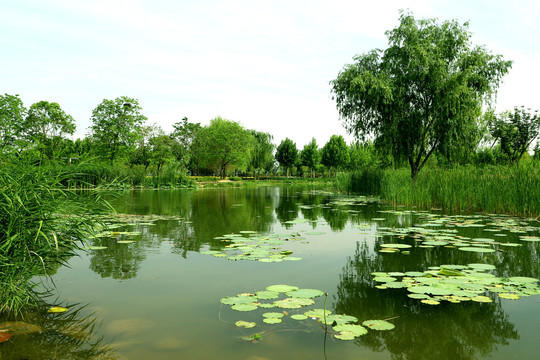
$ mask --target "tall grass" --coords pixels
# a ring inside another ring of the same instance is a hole
[[[75,250],[80,247],[94,223],[89,214],[97,212],[103,206],[98,193],[81,195],[74,192],[61,190],[62,184],[66,179],[65,174],[59,173],[52,176],[51,171],[29,166],[5,166],[0,169],[0,313],[18,313],[34,300],[32,277],[52,272],[74,254]]]
[[[434,208],[440,208],[447,212],[488,212],[537,217],[540,215],[540,164],[536,162],[530,162],[517,166],[494,166],[481,168],[470,166],[449,169],[437,168],[428,168],[423,170],[414,182],[410,179],[410,169],[387,170],[380,172],[379,177],[367,178],[367,186],[357,177],[346,174],[336,181],[341,191],[349,186],[351,192],[373,195],[378,195],[387,202],[393,205],[407,205],[425,209]],[[377,193],[377,186],[372,183],[381,185]],[[361,185],[355,185],[357,181]]]

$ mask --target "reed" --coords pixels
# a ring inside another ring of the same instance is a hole
[[[379,195],[381,199],[394,206],[401,205],[414,206],[421,209],[440,208],[446,212],[483,212],[498,213],[536,217],[540,216],[540,162],[531,161],[517,166],[495,166],[481,167],[466,166],[447,169],[434,167],[424,169],[418,176],[415,181],[411,181],[409,169],[385,170],[372,177],[365,180],[361,177],[350,174],[345,174],[336,179],[338,190],[350,193],[357,193],[367,195]]]
[[[51,169],[44,170],[36,167],[11,165],[0,168],[0,313],[18,313],[34,299],[32,277],[53,272],[62,264],[66,262],[82,244],[85,238],[92,230],[95,223],[89,214],[94,214],[100,212],[104,203],[99,197],[100,193],[80,195],[74,192],[61,190],[63,182],[67,180],[66,175],[60,172],[52,176]]]

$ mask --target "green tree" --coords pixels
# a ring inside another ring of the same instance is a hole
[[[27,111],[18,95],[12,95],[7,94],[3,95],[0,95],[0,154],[5,155],[17,150],[21,150],[18,144],[22,139],[24,128],[24,123]]]
[[[101,153],[104,157],[108,158],[112,165],[121,150],[134,146],[141,133],[141,127],[147,119],[141,112],[142,108],[140,107],[137,99],[122,96],[112,100],[105,99],[93,110],[91,120],[92,124],[91,126],[92,136],[98,145]]]
[[[174,140],[168,135],[162,134],[163,135],[156,136],[150,139],[150,144],[151,148],[150,159],[151,164],[155,165],[158,173],[160,173],[162,166],[171,162],[175,161],[175,157],[173,153],[174,144]]]
[[[193,157],[194,153],[200,154],[194,149],[196,145],[194,141],[201,127],[200,123],[189,123],[187,117],[183,117],[181,121],[173,124],[174,131],[170,136],[175,140],[175,144],[173,148],[173,152],[178,162],[185,167],[189,167],[193,172],[198,166],[198,159]]]
[[[251,153],[250,167],[253,171],[255,179],[263,171],[265,171],[269,167],[269,163],[273,163],[274,159],[273,152],[276,146],[272,143],[273,137],[269,133],[261,132],[253,130],[249,130],[255,141]]]
[[[347,145],[342,135],[333,135],[329,140],[324,146],[321,151],[321,163],[327,167],[335,173],[336,173],[338,169],[345,167],[349,162],[349,150]]]
[[[298,151],[296,145],[293,141],[286,137],[280,144],[277,148],[275,158],[277,160],[281,167],[286,168],[287,178],[289,175],[289,170],[295,163],[298,155]]]
[[[201,161],[204,166],[217,172],[223,179],[231,168],[243,170],[247,168],[250,160],[250,152],[254,140],[250,132],[246,130],[237,122],[224,119],[220,117],[212,119],[209,126],[199,131],[197,135],[200,143]]]
[[[511,67],[511,61],[504,61],[500,55],[493,55],[483,47],[471,45],[467,22],[461,26],[455,21],[446,21],[440,24],[434,19],[415,20],[411,13],[401,12],[399,27],[387,32],[389,47],[384,51],[376,49],[354,58],[356,62],[345,66],[336,79],[330,82],[339,113],[348,131],[363,139],[373,137],[377,145],[386,148],[398,160],[408,160],[413,180],[436,149],[451,142],[459,142],[463,134],[480,115],[483,103],[490,101],[502,78]]]
[[[76,126],[73,117],[64,112],[58,103],[43,101],[31,105],[29,109],[25,124],[28,139],[36,143],[42,161],[45,155],[50,158],[54,158],[58,145],[67,134],[71,135],[75,132]]]
[[[314,172],[317,167],[320,163],[321,159],[321,155],[315,138],[313,138],[309,144],[305,145],[303,149],[300,154],[301,161],[302,165],[308,167],[310,170],[310,176],[314,178]]]
[[[381,161],[374,146],[372,142],[367,142],[363,143],[356,141],[351,143],[349,147],[349,158],[348,169],[352,171],[372,167],[378,167],[381,165]]]
[[[524,153],[529,150],[530,146],[538,137],[540,130],[540,118],[537,111],[530,113],[530,109],[525,109],[523,106],[520,108],[515,107],[513,112],[504,112],[493,119],[490,125],[490,131],[495,141],[499,141],[501,150],[508,158],[511,164],[518,164]]]

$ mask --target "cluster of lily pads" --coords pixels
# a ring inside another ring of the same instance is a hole
[[[392,289],[403,288],[407,289],[409,298],[420,299],[422,303],[430,305],[437,305],[444,301],[459,303],[464,301],[487,302],[492,302],[493,298],[485,295],[489,293],[496,294],[501,298],[508,299],[517,299],[528,296],[540,294],[540,287],[538,283],[538,279],[520,276],[507,278],[497,277],[487,271],[496,269],[493,265],[472,263],[467,265],[446,265],[431,267],[427,271],[421,272],[416,271],[402,272],[378,272],[372,273],[375,282],[380,283],[376,287],[380,289]]]
[[[121,214],[113,214],[100,218],[102,225],[101,231],[99,231],[90,238],[114,238],[117,244],[127,244],[134,243],[136,240],[127,240],[126,237],[133,237],[141,235],[141,231],[118,231],[120,228],[140,226],[154,226],[156,221],[165,220],[174,220],[181,221],[185,219],[179,216],[153,215],[154,214],[146,215]],[[108,248],[105,246],[89,246],[84,249],[91,250],[101,250]]]
[[[261,235],[253,231],[241,231],[237,234],[228,234],[215,238],[229,243],[223,250],[212,250],[202,251],[201,254],[205,255],[209,255],[226,258],[229,260],[250,260],[262,262],[280,262],[285,260],[292,261],[297,261],[303,258],[292,256],[293,252],[282,248],[281,245],[285,244],[292,241],[306,241],[299,233],[280,235],[275,234],[269,235]]]
[[[422,212],[399,212],[391,210],[386,210],[381,213],[392,213],[397,215],[410,214],[419,215],[419,221],[424,221],[411,227],[394,228],[378,226],[376,236],[391,236],[400,239],[414,239],[415,247],[426,248],[432,248],[438,246],[456,248],[462,251],[482,253],[494,252],[504,247],[517,247],[523,245],[519,243],[502,241],[510,233],[517,234],[520,241],[531,242],[540,241],[538,234],[540,227],[530,225],[530,220],[503,216],[471,215],[467,216],[463,215],[446,216]],[[402,252],[406,254],[413,245],[400,243],[388,243],[381,245],[379,252],[388,253]],[[484,231],[493,234],[493,238],[485,237],[472,238],[459,235],[458,228],[480,228]],[[386,218],[373,218],[372,221],[379,221],[386,220]]]
[[[252,293],[242,293],[235,296],[225,297],[220,300],[222,304],[231,305],[231,309],[242,312],[249,312],[259,309],[285,309],[279,312],[271,311],[262,314],[262,322],[269,324],[276,324],[281,323],[285,317],[298,321],[313,319],[325,325],[325,330],[330,325],[334,332],[333,336],[338,339],[345,340],[351,340],[368,332],[368,328],[374,330],[392,330],[395,326],[386,320],[365,320],[362,325],[353,324],[359,320],[355,317],[343,314],[334,314],[326,309],[315,308],[307,310],[306,307],[316,304],[314,299],[326,294],[320,290],[314,289],[300,289],[296,286],[286,285],[272,285],[263,290]],[[258,326],[255,321],[238,320],[234,323],[238,327],[250,329]],[[243,339],[252,341],[261,339],[263,331],[244,337]],[[288,311],[300,311],[293,314]]]

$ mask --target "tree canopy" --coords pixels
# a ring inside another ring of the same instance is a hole
[[[16,143],[21,139],[24,129],[24,123],[27,111],[18,95],[12,95],[7,94],[3,95],[0,95],[0,154],[4,154],[16,150]]]
[[[245,170],[250,160],[250,152],[253,145],[253,138],[249,131],[244,129],[239,123],[219,117],[212,119],[209,126],[198,131],[197,137],[201,147],[201,161],[205,166],[218,172],[223,179],[226,175],[228,169],[232,168]]]
[[[537,110],[532,114],[529,109],[515,107],[513,112],[505,112],[493,118],[490,124],[490,132],[494,139],[500,143],[501,151],[507,156],[510,163],[518,163],[524,153],[528,150],[530,146],[537,138],[540,132],[540,117]]]
[[[92,136],[100,146],[102,153],[113,163],[119,152],[123,148],[133,146],[140,135],[141,126],[147,119],[141,112],[142,108],[140,107],[137,99],[122,96],[113,100],[105,99],[93,110],[91,120]]]
[[[280,165],[282,167],[286,168],[287,176],[289,175],[289,170],[295,163],[298,155],[298,151],[296,145],[293,141],[288,138],[282,140],[277,148],[275,156],[276,159]]]
[[[303,166],[307,166],[310,170],[310,176],[313,177],[314,171],[321,162],[321,155],[315,138],[313,138],[309,144],[306,144],[300,154],[301,161]]]
[[[321,151],[321,163],[330,169],[333,169],[335,173],[338,169],[343,167],[347,165],[349,161],[349,150],[347,145],[342,135],[333,135],[329,140],[324,146]]]
[[[511,68],[511,61],[506,61],[499,55],[494,55],[481,46],[472,46],[467,23],[460,25],[455,20],[437,23],[435,19],[416,20],[409,12],[401,12],[400,25],[394,29],[386,32],[389,46],[385,51],[376,49],[354,57],[355,63],[345,65],[335,80],[330,82],[339,113],[347,130],[363,140],[374,137],[376,145],[387,150],[396,158],[408,161],[413,180],[433,152],[443,145],[460,142],[462,135],[481,114],[482,104],[490,102],[502,78]]]

